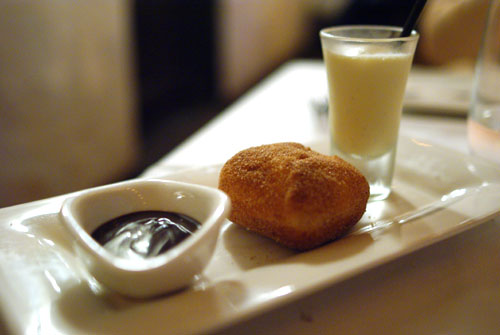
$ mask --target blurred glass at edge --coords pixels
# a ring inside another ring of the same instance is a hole
[[[500,0],[490,0],[490,4],[487,21],[483,35],[482,45],[477,59],[475,79],[471,106],[468,119],[468,140],[471,151],[476,155],[481,156],[500,165]]]

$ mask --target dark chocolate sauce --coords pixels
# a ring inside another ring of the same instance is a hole
[[[92,233],[92,237],[107,249],[116,255],[124,258],[141,259],[157,256],[178,244],[196,231],[200,226],[199,222],[185,215],[173,212],[157,211],[143,211],[127,214],[111,220],[101,225]]]

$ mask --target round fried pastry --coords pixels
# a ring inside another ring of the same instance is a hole
[[[257,232],[293,249],[303,250],[310,249],[340,237],[359,221],[365,211],[369,195],[369,186],[363,175],[350,164],[336,156],[326,156],[297,143],[276,143],[251,148],[241,151],[228,160],[222,168],[219,178],[219,189],[227,193],[232,203],[231,221],[253,231]]]

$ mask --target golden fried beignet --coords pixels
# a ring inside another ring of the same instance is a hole
[[[219,189],[227,193],[232,203],[231,221],[253,231],[257,232],[293,249],[303,250],[310,249],[340,237],[359,221],[365,211],[369,195],[369,186],[363,175],[350,164],[336,156],[326,156],[297,143],[278,143],[249,148],[238,153],[228,160],[222,168],[219,178]]]

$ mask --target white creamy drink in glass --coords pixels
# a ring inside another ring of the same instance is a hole
[[[347,26],[321,30],[320,36],[322,40],[323,54],[327,72],[329,92],[329,115],[331,146],[331,153],[340,156],[353,164],[364,174],[370,185],[371,200],[385,199],[390,192],[401,113],[406,84],[419,34],[414,33],[409,37],[399,38],[400,29],[396,28],[375,26]]]

